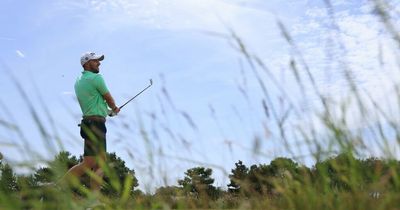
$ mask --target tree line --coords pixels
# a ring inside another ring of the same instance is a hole
[[[299,164],[289,158],[280,157],[273,160],[268,164],[262,164],[247,166],[239,160],[229,174],[230,183],[224,188],[214,186],[214,181],[211,168],[201,167],[195,167],[187,170],[184,174],[183,178],[178,180],[178,186],[166,186],[160,187],[151,195],[147,195],[137,189],[138,183],[134,170],[126,167],[125,162],[114,153],[108,153],[108,160],[109,171],[104,178],[104,183],[101,190],[104,195],[112,197],[120,197],[123,192],[128,192],[132,198],[147,196],[161,200],[173,206],[178,205],[179,200],[192,201],[198,206],[202,206],[202,201],[210,202],[222,199],[226,202],[231,202],[230,206],[235,206],[235,201],[256,196],[272,199],[284,197],[286,192],[299,193],[304,190],[312,190],[322,194],[346,192],[350,193],[354,192],[377,193],[382,196],[385,192],[400,192],[400,162],[396,160],[389,160],[376,158],[360,159],[356,158],[350,153],[343,153],[319,162],[310,168]],[[22,196],[42,189],[45,183],[51,183],[58,179],[71,167],[81,161],[82,157],[78,158],[65,151],[55,156],[54,160],[50,161],[47,166],[36,169],[31,175],[16,175],[8,164],[0,159],[0,194],[6,195],[14,193]],[[89,182],[88,177],[82,177],[81,186],[88,186]]]

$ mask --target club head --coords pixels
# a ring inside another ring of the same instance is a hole
[[[150,85],[154,84],[153,83],[152,79],[150,79]]]

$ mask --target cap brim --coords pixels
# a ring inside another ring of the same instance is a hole
[[[102,55],[98,57],[97,60],[101,61],[104,60],[104,55]]]

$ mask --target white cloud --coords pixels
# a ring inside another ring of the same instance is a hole
[[[291,34],[299,35],[302,34],[307,34],[311,32],[312,31],[314,32],[320,30],[321,28],[320,22],[313,20],[306,23],[298,22],[296,25],[292,26]]]
[[[314,7],[313,8],[307,9],[306,14],[305,12],[306,16],[313,18],[325,18],[327,15],[327,10],[326,8]]]
[[[236,2],[220,0],[188,0],[184,1],[178,0],[163,1],[153,0],[141,0],[137,1],[123,0],[105,0],[101,1],[95,0],[87,0],[85,1],[79,0],[80,3],[71,0],[67,1],[61,0],[59,4],[64,8],[88,10],[91,18],[101,19],[102,23],[110,23],[106,26],[113,25],[127,25],[138,24],[147,27],[159,28],[173,30],[199,29],[218,30],[220,29],[225,30],[223,22],[232,23],[237,23],[251,16],[270,14],[266,11],[260,10],[253,8],[243,7],[240,2]]]
[[[17,55],[22,58],[25,58],[25,56],[20,50],[16,50]]]
[[[328,17],[322,18],[323,13],[317,9],[313,9],[307,12],[307,17],[303,17],[291,26],[294,38],[309,66],[318,88],[325,95],[329,95],[334,101],[339,102],[332,109],[333,116],[339,119],[343,117],[347,122],[346,127],[352,131],[366,130],[368,126],[374,125],[382,119],[382,114],[376,114],[377,111],[365,93],[369,94],[387,116],[397,116],[400,112],[398,108],[397,94],[394,90],[396,84],[400,83],[399,67],[396,62],[396,57],[399,53],[398,42],[397,45],[377,17],[370,14],[367,6],[363,5],[359,7],[348,7],[335,14],[335,20],[339,29],[332,28]],[[369,113],[362,113],[348,82],[344,75],[346,70],[343,64],[347,66],[352,75],[352,79],[359,89],[362,102],[367,109]],[[311,105],[309,113],[303,113],[312,115],[321,110],[320,101],[316,96],[311,96],[308,100]],[[318,117],[314,116],[311,121],[324,137],[329,129],[323,128]],[[304,125],[305,129],[310,129],[304,121],[300,120],[295,124]],[[346,104],[347,111],[345,114],[339,105]],[[308,92],[313,93],[313,87],[309,86]],[[328,80],[324,79],[324,74],[328,75]],[[363,135],[364,140],[371,139]],[[301,74],[306,75],[304,69]],[[399,121],[395,118],[390,120]],[[330,53],[331,57],[326,56]],[[330,68],[330,72],[326,72]]]
[[[333,0],[335,1],[330,1],[333,7],[334,6],[347,6],[352,3],[347,0]]]

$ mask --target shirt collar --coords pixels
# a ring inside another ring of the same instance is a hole
[[[84,70],[83,72],[82,70],[82,74],[88,73],[92,73],[92,74],[94,73],[88,70]]]

